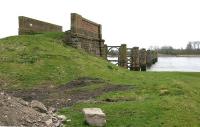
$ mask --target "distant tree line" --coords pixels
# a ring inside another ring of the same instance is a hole
[[[196,51],[200,50],[200,41],[197,41],[193,42],[189,42],[186,47],[187,50],[198,50]]]
[[[192,42],[189,42],[186,47],[185,49],[175,49],[171,46],[164,46],[160,48],[157,48],[157,49],[160,54],[175,55],[200,55],[200,41],[196,41]]]
[[[155,50],[159,51],[157,52],[161,54],[172,55],[200,55],[200,41],[195,41],[191,42],[188,42],[188,43],[185,48],[186,49],[180,48],[182,49],[176,49],[171,46],[163,46],[160,48],[156,46],[150,46],[149,49],[151,50]],[[118,50],[110,50],[110,53],[109,51],[108,56],[117,56],[118,54]],[[127,52],[128,54],[131,52]]]

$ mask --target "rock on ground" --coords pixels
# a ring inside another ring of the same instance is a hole
[[[47,109],[45,106],[45,105],[38,101],[32,101],[30,104],[22,99],[10,96],[1,92],[0,97],[0,114],[1,112],[0,119],[0,126],[25,126],[30,127],[34,126],[35,127],[59,127],[63,124],[62,123],[64,120],[57,115],[52,112],[52,111],[49,113],[47,113]]]
[[[169,94],[169,90],[165,89],[161,89],[160,92],[159,96],[160,95],[161,96],[168,95]]]
[[[81,111],[83,111],[86,121],[89,125],[94,126],[101,127],[105,126],[106,122],[106,118],[105,118],[106,116],[100,108],[85,108]]]
[[[47,112],[47,109],[44,104],[36,100],[33,100],[31,103],[31,107],[37,111],[45,113]]]

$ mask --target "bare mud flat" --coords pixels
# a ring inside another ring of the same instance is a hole
[[[115,84],[111,84],[101,79],[97,78],[96,78],[83,77],[76,80],[74,80],[66,84],[55,87],[56,86],[46,85],[42,86],[32,89],[28,90],[24,90],[20,89],[13,91],[5,91],[8,93],[13,96],[22,98],[26,101],[36,100],[40,101],[46,105],[47,106],[58,108],[69,106],[70,106],[80,101],[84,101],[96,98],[96,97],[101,95],[104,93],[115,91],[124,91],[129,89],[133,87],[133,85],[125,85]]]

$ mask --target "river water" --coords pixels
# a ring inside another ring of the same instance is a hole
[[[150,67],[150,68],[147,69],[147,71],[171,71],[188,72],[200,72],[200,57],[159,57],[158,60],[158,62]],[[107,59],[113,60],[117,60],[117,58],[114,58],[110,57]],[[111,62],[114,63],[115,65],[115,62]]]
[[[200,57],[160,57],[159,56],[158,61],[156,64],[152,65],[150,69],[147,70],[149,71],[172,71],[189,72],[200,72]]]

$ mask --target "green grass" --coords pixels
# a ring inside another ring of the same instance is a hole
[[[92,107],[97,107],[102,108],[107,115],[107,126],[116,127],[165,127],[200,127],[200,99],[200,90],[199,73],[194,73],[162,72],[157,73],[153,72],[148,72],[146,73],[137,73],[137,77],[134,72],[131,80],[130,77],[130,84],[133,83],[135,88],[128,91],[123,91],[106,93],[96,99],[99,101],[95,102],[81,103],[77,104],[71,108],[61,110],[61,113],[65,114],[68,118],[72,120],[69,124],[71,126],[87,126],[83,124],[84,118],[81,112],[81,108]],[[168,94],[161,96],[159,90],[164,89],[170,90]],[[110,99],[115,102],[101,102],[106,99]],[[144,78],[140,80],[136,80],[139,76],[143,74]]]
[[[60,113],[65,114],[72,122],[67,122],[67,126],[78,127],[85,126],[83,114],[81,112],[82,108],[89,107],[98,107],[103,109],[107,117],[107,126],[110,127],[200,127],[200,73],[172,72],[131,72],[125,69],[117,67],[100,58],[88,54],[81,50],[78,50],[64,45],[61,40],[63,36],[63,33],[45,33],[47,34],[15,36],[6,38],[0,40],[0,86],[4,89],[30,89],[44,84],[61,85],[79,77],[90,77],[101,78],[111,83],[126,85],[131,85],[134,87],[127,91],[118,91],[105,93],[97,98],[96,97],[96,102],[81,102],[69,108],[65,108],[60,111]],[[166,89],[170,92],[162,97],[159,90]],[[97,87],[90,85],[83,88],[91,91]],[[106,102],[105,99],[110,99],[114,102]]]
[[[47,33],[49,34],[31,35],[17,36],[5,38],[0,40],[0,56],[1,60],[0,71],[0,79],[6,81],[5,87],[16,88],[31,88],[37,85],[44,84],[50,82],[53,84],[57,85],[61,84],[66,83],[78,77],[101,77],[103,76],[108,78],[114,73],[118,71],[118,68],[111,64],[100,58],[95,57],[84,52],[67,46],[66,47],[61,43],[61,39],[64,33]],[[110,69],[109,67],[113,67]],[[15,84],[12,83],[15,82]]]

